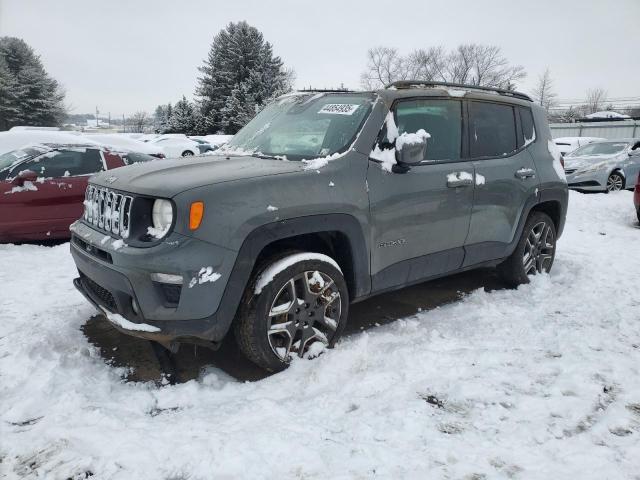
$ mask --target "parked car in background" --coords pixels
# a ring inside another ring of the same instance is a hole
[[[197,136],[189,136],[189,138],[196,140],[201,140],[208,143],[216,149],[228,143],[233,137],[233,135],[217,134],[209,134],[211,135]]]
[[[41,143],[73,144],[81,142],[98,145],[98,143],[88,138],[84,138],[80,132],[64,132],[53,130],[29,130],[23,129],[17,130],[13,130],[0,132],[0,155],[31,145]]]
[[[639,173],[636,181],[634,197],[634,203],[637,215],[638,220],[640,223],[640,175]]]
[[[633,188],[635,180],[640,170],[640,139],[636,138],[592,143],[579,148],[564,157],[565,163],[565,171],[569,188],[585,191],[592,191],[607,192]]]
[[[164,152],[165,156],[169,158],[174,157],[182,157],[199,155],[200,151],[199,144],[193,140],[190,139],[185,136],[178,137],[168,136],[161,136],[161,137],[151,140],[148,143],[155,146],[161,147]]]
[[[551,138],[546,111],[519,92],[448,84],[426,85],[422,82],[398,82],[378,92],[305,92],[282,97],[262,110],[216,156],[162,161],[131,167],[131,175],[98,174],[89,184],[84,216],[72,226],[71,252],[80,274],[73,284],[122,332],[161,343],[174,352],[182,341],[217,347],[231,328],[245,357],[269,371],[283,370],[294,356],[314,355],[336,342],[345,327],[350,303],[380,293],[477,267],[497,266],[506,281],[515,285],[551,269],[567,212],[568,192],[559,153]],[[103,225],[113,213],[100,199],[115,193],[127,195],[133,202],[128,224]]]
[[[166,157],[166,156],[162,147],[137,140],[121,134],[85,134],[83,137],[101,144],[114,150],[122,149],[125,151],[131,151],[146,154],[161,159]]]
[[[208,152],[212,152],[218,148],[218,146],[214,146],[207,142],[203,140],[189,137],[189,139],[197,143],[197,145],[200,154],[204,154]]]
[[[554,139],[554,143],[557,145],[559,150],[562,155],[565,155],[572,152],[578,148],[585,145],[595,142],[601,141],[605,141],[608,139],[597,137],[562,137]]]
[[[13,242],[50,239],[65,239],[70,237],[69,225],[82,215],[84,196],[89,177],[98,172],[105,170],[111,170],[130,164],[150,161],[156,158],[145,154],[129,152],[116,152],[104,147],[87,142],[81,137],[76,137],[76,143],[51,143],[35,144],[0,155],[0,242]]]

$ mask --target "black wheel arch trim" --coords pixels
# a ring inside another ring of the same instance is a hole
[[[235,316],[245,290],[249,282],[259,256],[266,247],[274,242],[301,235],[318,233],[337,232],[344,234],[350,243],[353,274],[353,296],[351,300],[368,295],[371,289],[371,281],[368,251],[363,229],[358,221],[354,216],[347,214],[328,214],[324,215],[315,215],[293,218],[263,225],[255,229],[247,236],[238,252],[236,259],[217,310],[211,317],[211,330],[206,334],[211,340],[218,341],[224,337],[229,329]]]

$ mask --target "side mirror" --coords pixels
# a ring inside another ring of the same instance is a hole
[[[25,182],[29,181],[30,182],[35,182],[38,177],[37,173],[31,170],[24,170],[19,172],[17,176],[12,179],[12,183],[18,186],[23,186]]]
[[[418,165],[422,163],[426,156],[427,140],[431,136],[424,130],[422,129],[415,133],[404,133],[396,139],[396,160],[398,164],[407,166]]]

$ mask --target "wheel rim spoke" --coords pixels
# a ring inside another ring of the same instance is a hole
[[[318,342],[328,345],[338,329],[341,312],[341,297],[333,279],[325,273],[316,270],[302,272],[286,282],[275,296],[270,309],[267,336],[270,345],[274,353],[284,362],[288,362],[293,354],[303,357],[313,343]]]
[[[523,267],[526,275],[541,273],[545,271],[548,271],[553,260],[553,254],[555,247],[555,241],[552,226],[546,222],[542,221],[532,227],[525,243],[523,255]]]

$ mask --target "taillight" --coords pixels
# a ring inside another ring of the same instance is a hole
[[[562,155],[560,155],[560,162],[564,170],[565,165],[564,156]]]
[[[639,192],[640,190],[640,174],[639,172],[636,184],[636,188]]]

